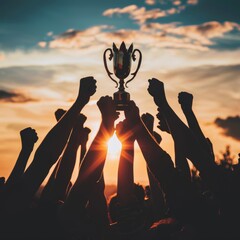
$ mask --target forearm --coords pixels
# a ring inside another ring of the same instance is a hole
[[[136,135],[136,139],[139,145],[145,159],[147,163],[148,167],[155,177],[161,184],[164,187],[167,183],[171,177],[171,174],[173,170],[173,163],[170,156],[162,149],[154,139],[152,136],[145,127],[143,123],[139,119]]]
[[[174,143],[175,153],[175,161],[176,167],[183,177],[184,176],[187,180],[191,181],[191,175],[189,165],[185,156],[182,152],[177,143]]]
[[[50,199],[52,198],[54,186],[56,174],[58,170],[61,160],[62,159],[59,159],[54,169],[45,186],[44,187],[44,188],[41,194],[41,198],[44,199]]]
[[[205,136],[204,135],[201,129],[197,119],[192,109],[188,110],[184,110],[183,112],[187,120],[188,124],[189,127],[194,134],[200,141],[205,142],[206,142]]]
[[[22,148],[19,154],[18,158],[14,167],[6,183],[6,186],[9,186],[17,182],[23,174],[28,160],[31,153],[33,149],[34,148],[26,148],[28,149]]]
[[[118,171],[118,175],[117,194],[120,202],[124,204],[126,204],[132,201],[133,200],[134,192],[134,175],[133,170],[134,150],[134,142],[132,141],[128,142],[122,143],[122,147],[119,164]]]
[[[190,130],[180,119],[168,104],[163,104],[165,105],[161,106],[161,111],[163,111],[164,115],[165,118],[167,122],[173,138],[175,143],[178,144],[180,150],[182,154],[193,162],[193,164],[197,167],[199,171],[207,171],[211,168],[212,168],[214,164],[209,160],[209,156],[206,150],[207,149],[202,148],[202,147],[196,139]]]
[[[81,182],[83,184],[86,180],[88,183],[94,184],[100,179],[105,161],[107,153],[107,141],[109,140],[110,136],[106,128],[102,122],[99,130],[97,134],[83,160],[81,165],[79,175],[76,182],[77,184]]]
[[[37,190],[40,185],[47,175],[49,171],[52,166],[57,160],[62,152],[67,142],[70,133],[73,126],[74,125],[78,115],[83,106],[78,99],[73,105],[65,115],[61,119],[52,129],[47,135],[37,150],[35,154],[34,159],[30,166],[28,168],[24,175],[24,183],[22,184],[32,183],[30,191],[34,194]]]
[[[58,122],[49,132],[41,144],[38,149],[38,154],[44,154],[45,156],[45,161],[51,163],[51,162],[55,162],[58,158],[66,144],[70,133],[77,120],[77,117],[80,112],[85,105],[86,104],[82,102],[78,98],[72,106]]]
[[[64,153],[57,172],[56,175],[54,187],[56,188],[52,190],[55,191],[56,196],[56,200],[65,200],[67,190],[69,182],[70,182],[76,161],[77,151],[79,146],[77,145],[75,141],[76,139],[71,138],[68,144]]]
[[[77,218],[79,214],[85,207],[91,196],[96,185],[102,174],[103,168],[105,162],[107,151],[107,141],[110,136],[108,135],[103,123],[102,123],[98,132],[82,162],[80,168],[78,177],[70,192],[65,204],[64,209],[64,214],[68,219],[68,216],[73,216]]]

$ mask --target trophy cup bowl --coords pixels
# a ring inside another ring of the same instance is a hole
[[[127,84],[134,79],[139,69],[141,64],[142,56],[141,51],[137,49],[133,50],[133,45],[132,43],[128,49],[127,49],[125,44],[126,43],[122,42],[120,48],[118,49],[114,42],[112,49],[110,48],[106,49],[103,56],[104,64],[106,70],[108,75],[112,81],[113,80],[116,84],[116,87],[118,87],[118,91],[114,93],[113,98],[114,96],[114,101],[116,105],[117,110],[124,110],[128,105],[129,100],[130,102],[130,95],[129,93],[125,91],[125,86],[127,89]],[[108,69],[106,57],[107,52],[110,52],[109,58],[110,62],[113,58],[113,69],[114,75],[118,78],[119,82],[112,77],[113,73]],[[131,62],[136,60],[135,52],[136,53],[137,51],[139,55],[139,59],[137,67],[135,71],[136,72],[131,73]],[[128,82],[124,83],[124,80],[131,74],[132,76],[126,81]]]

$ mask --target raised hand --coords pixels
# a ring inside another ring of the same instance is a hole
[[[162,138],[160,134],[154,131],[153,130],[153,134],[154,138],[158,144],[160,144],[162,140]]]
[[[55,117],[58,122],[61,118],[66,112],[66,110],[62,109],[57,109],[55,112]]]
[[[25,168],[27,164],[27,162],[32,151],[35,143],[37,142],[38,138],[37,134],[35,130],[29,127],[20,131],[20,134],[22,147],[17,160],[13,169],[6,183],[7,188],[9,189],[14,185],[18,184],[19,181],[24,173]]]
[[[159,121],[158,126],[157,126],[161,131],[165,132],[170,133],[170,131],[168,125],[164,116],[161,112],[160,108],[158,108],[158,114],[156,115]]]
[[[89,134],[91,133],[91,129],[87,127],[84,127],[81,132],[80,146],[81,145],[86,145],[87,142],[89,138]]]
[[[192,94],[185,92],[180,92],[178,96],[178,101],[181,106],[181,107],[184,112],[186,111],[190,111],[192,110],[193,96]]]
[[[116,107],[112,97],[108,96],[104,96],[106,97],[101,97],[97,103],[97,105],[101,113],[102,117],[102,121],[107,131],[108,129],[109,134],[112,135],[114,131],[114,122],[119,116],[119,112],[116,111]]]
[[[79,173],[77,179],[70,192],[64,207],[63,210],[63,214],[67,224],[77,221],[81,218],[82,214],[82,210],[85,209],[87,202],[93,203],[93,199],[96,193],[96,187],[99,194],[99,191],[104,199],[103,188],[102,183],[98,185],[99,181],[102,177],[103,168],[104,166],[107,153],[107,142],[113,133],[114,131],[114,121],[118,118],[119,114],[116,109],[113,99],[109,96],[105,96],[100,98],[97,104],[102,116],[102,121],[98,132],[92,142],[81,164]]]
[[[116,126],[116,134],[118,138],[123,144],[126,143],[130,142],[134,142],[135,139],[134,134],[134,133],[131,128],[127,120],[126,119],[123,121],[119,122]]]
[[[35,143],[37,142],[38,138],[37,134],[35,130],[36,129],[33,129],[29,127],[27,128],[26,128],[20,131],[21,141],[22,145],[22,149],[28,149],[32,150]]]
[[[148,130],[152,133],[153,133],[153,130],[154,118],[151,114],[147,113],[146,114],[142,114],[141,118],[143,121]]]
[[[86,104],[89,100],[92,95],[96,92],[96,80],[91,76],[83,78],[80,80],[80,84],[78,97],[77,99]]]
[[[79,144],[77,145],[81,145],[82,141],[83,126],[87,118],[85,115],[81,114],[80,113],[77,119],[77,122],[75,124],[73,128],[72,135],[72,136],[76,141]]]
[[[96,80],[92,77],[87,77],[80,80],[79,94],[76,100],[66,113],[65,113],[53,128],[47,134],[42,142],[39,146],[35,153],[33,161],[25,172],[22,178],[18,188],[13,194],[18,197],[11,198],[11,203],[9,200],[5,206],[12,212],[17,211],[26,207],[29,203],[42,182],[47,175],[50,169],[54,163],[58,160],[64,149],[69,138],[71,132],[77,120],[79,114],[83,108],[88,102],[90,98],[96,91]],[[12,207],[14,204],[14,208]]]
[[[154,131],[153,132],[154,122],[154,118],[151,114],[147,113],[146,114],[142,114],[141,118],[149,132],[150,132],[158,144],[161,144],[159,143],[163,140],[162,139],[161,135]]]
[[[149,84],[148,91],[151,96],[153,96],[154,100],[156,105],[160,107],[166,104],[167,104],[167,102],[165,94],[164,86],[163,82],[162,82],[155,78],[153,78],[148,80]]]
[[[125,116],[128,121],[132,126],[133,127],[138,123],[141,121],[139,113],[139,109],[136,105],[134,101],[130,101],[127,108],[126,108],[124,112]]]

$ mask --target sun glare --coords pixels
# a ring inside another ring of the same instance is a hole
[[[112,136],[108,142],[108,153],[107,158],[111,160],[118,160],[120,156],[121,147],[121,143],[118,139],[115,133],[114,134],[113,136]]]

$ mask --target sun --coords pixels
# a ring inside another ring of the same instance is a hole
[[[108,142],[108,150],[107,159],[112,160],[118,160],[120,156],[121,148],[122,147],[121,143],[118,139],[115,133],[114,134],[110,139]]]

